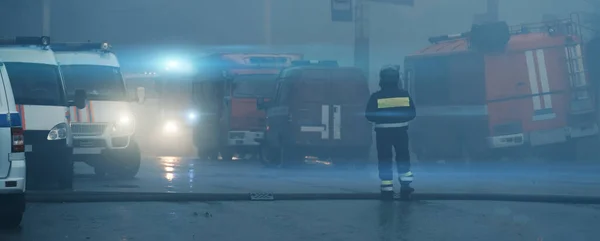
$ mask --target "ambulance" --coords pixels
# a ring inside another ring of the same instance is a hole
[[[24,145],[23,130],[21,122],[21,118],[17,110],[11,85],[3,60],[0,57],[0,84],[2,88],[0,90],[0,136],[6,141],[0,142],[0,228],[15,228],[19,226],[25,209],[25,200],[24,195],[25,189],[26,167],[24,151]]]
[[[136,176],[139,170],[141,162],[140,149],[134,137],[136,122],[130,103],[136,100],[140,103],[143,101],[145,89],[141,87],[138,91],[136,98],[129,98],[116,55],[111,51],[109,43],[59,43],[51,45],[65,81],[67,96],[70,100],[75,97],[75,90],[81,89],[86,92],[87,100],[84,108],[80,109],[72,107],[69,111],[73,136],[73,148],[74,161],[84,162],[94,168],[96,174],[100,176],[109,175],[122,178],[132,178]]]
[[[0,58],[3,62],[3,66],[6,70],[6,74],[10,80],[17,110],[20,114],[25,144],[24,149],[27,160],[27,189],[71,189],[73,176],[72,149],[72,140],[70,133],[68,108],[83,108],[85,103],[85,94],[81,90],[77,91],[77,98],[70,102],[67,100],[60,71],[53,52],[49,47],[49,37],[18,37],[9,39],[0,39]]]

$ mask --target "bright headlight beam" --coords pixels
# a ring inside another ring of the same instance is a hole
[[[164,127],[164,131],[168,133],[173,133],[178,131],[178,126],[176,122],[172,121],[169,121],[165,123]]]
[[[129,124],[131,120],[130,119],[128,116],[123,116],[119,119],[119,123],[122,124]]]
[[[177,68],[179,66],[179,62],[175,60],[170,60],[169,62],[168,60],[166,67],[169,68]]]

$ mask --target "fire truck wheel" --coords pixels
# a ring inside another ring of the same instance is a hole
[[[130,179],[135,177],[139,171],[141,164],[141,153],[138,145],[136,141],[131,141],[129,146],[123,150],[119,150],[119,152],[116,152],[114,156],[114,162],[110,171],[110,173],[117,177],[122,178]]]
[[[574,143],[573,147],[574,151],[577,161],[584,162],[596,161],[600,155],[600,153],[597,148],[600,144],[600,140],[598,136],[589,137],[581,138]]]

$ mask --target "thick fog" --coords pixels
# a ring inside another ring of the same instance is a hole
[[[160,49],[166,52],[178,51],[185,53],[188,47],[201,48],[208,46],[226,46],[240,49],[257,47],[265,44],[265,0],[108,0],[102,1],[80,0],[51,0],[51,12],[50,33],[54,41],[110,41],[120,52],[123,65],[126,69],[153,55],[161,54],[154,49],[150,51],[147,45],[164,44]],[[376,69],[385,63],[402,63],[403,56],[427,45],[426,39],[430,36],[467,31],[476,15],[486,11],[485,0],[416,0],[416,5],[412,7],[373,3],[370,8],[371,22],[371,68]],[[331,22],[330,0],[271,0],[271,43],[274,48],[303,53],[310,59],[336,59],[347,66],[353,63],[352,49],[354,28],[353,23]],[[565,18],[570,12],[589,10],[586,0],[500,0],[499,17],[511,24],[540,21],[545,13]],[[13,1],[9,0],[0,2],[0,33],[5,36],[24,35],[40,35],[42,31],[42,0],[27,0]]]

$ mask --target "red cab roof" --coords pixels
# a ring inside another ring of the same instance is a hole
[[[576,38],[577,37],[566,35],[552,35],[542,32],[536,32],[534,33],[524,33],[512,35],[507,46],[507,51],[516,51],[530,49],[534,49],[565,45],[568,37]],[[467,38],[458,38],[456,39],[446,40],[431,45],[412,54],[406,57],[419,57],[443,55],[456,54],[470,51],[468,47],[469,46]]]

